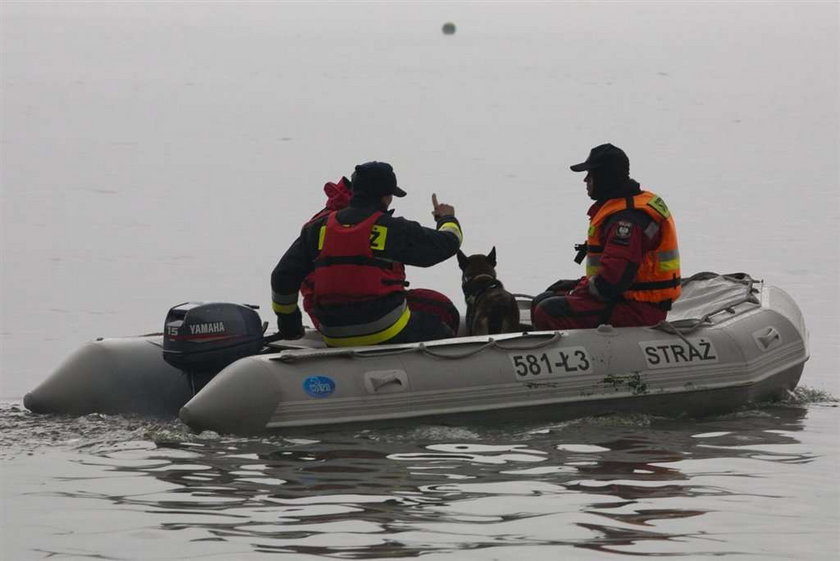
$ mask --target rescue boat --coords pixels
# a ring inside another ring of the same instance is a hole
[[[601,414],[635,412],[671,416],[704,416],[733,410],[748,404],[780,399],[796,387],[809,355],[807,330],[799,307],[785,291],[744,274],[722,275],[702,272],[684,281],[682,294],[664,322],[654,327],[615,328],[607,324],[594,329],[559,331],[531,331],[484,336],[465,336],[423,343],[328,349],[314,329],[298,341],[272,341],[256,329],[257,312],[239,305],[186,303],[169,310],[163,334],[91,341],[74,353],[46,380],[24,398],[24,405],[33,412],[78,415],[94,412],[178,417],[193,430],[237,434],[326,429],[353,424],[412,422],[496,422],[500,419],[552,421]],[[524,324],[528,324],[529,297],[519,296]]]

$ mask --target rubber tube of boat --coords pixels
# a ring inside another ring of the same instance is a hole
[[[163,360],[159,338],[144,337],[104,339],[88,342],[67,358],[45,381],[24,397],[24,407],[35,413],[82,415],[98,412],[108,414],[135,414],[166,417],[176,417],[181,406],[193,396],[189,381],[183,373]]]

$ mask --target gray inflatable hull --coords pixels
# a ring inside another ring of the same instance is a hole
[[[456,338],[419,344],[327,349],[314,331],[292,344],[271,344],[264,354],[243,358],[225,368],[195,396],[187,376],[162,360],[161,336],[97,340],[84,345],[23,400],[32,412],[80,415],[94,412],[179,417],[193,429],[243,434],[325,428],[357,423],[418,421],[451,422],[492,419],[555,420],[615,412],[639,412],[669,415],[707,415],[783,396],[797,385],[808,356],[807,333],[799,308],[783,290],[758,284],[741,284],[718,278],[687,285],[667,324],[656,328],[611,328]]]
[[[181,409],[180,418],[193,429],[245,434],[276,430],[327,428],[354,423],[415,421],[456,422],[502,416],[522,420],[561,419],[614,412],[640,412],[656,414],[701,416],[734,409],[744,404],[776,399],[796,387],[808,356],[805,328],[798,308],[784,292],[774,288],[763,288],[759,304],[744,302],[717,314],[689,333],[668,333],[656,328],[610,328],[453,339],[422,344],[385,346],[351,349],[305,349],[245,358],[227,367]]]
[[[158,336],[100,339],[86,343],[71,355],[42,383],[24,397],[24,406],[33,412],[75,415],[83,415],[92,413],[129,414],[164,417],[173,417],[193,395],[189,379],[181,372],[164,361],[162,354],[162,337]]]

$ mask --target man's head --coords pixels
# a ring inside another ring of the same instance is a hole
[[[587,185],[587,194],[594,200],[606,199],[621,192],[627,184],[629,179],[629,159],[623,150],[611,144],[607,143],[594,147],[590,152],[588,157],[584,162],[570,166],[571,170],[577,172],[588,171],[584,180]]]
[[[351,179],[351,186],[353,194],[373,199],[389,196],[404,197],[407,193],[397,186],[397,180],[391,165],[383,162],[372,161],[355,166]]]

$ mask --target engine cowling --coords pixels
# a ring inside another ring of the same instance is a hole
[[[258,353],[264,346],[264,329],[258,312],[251,306],[228,303],[186,302],[171,308],[166,316],[163,339],[163,357],[166,362],[185,372],[196,374],[214,374],[238,359]]]

